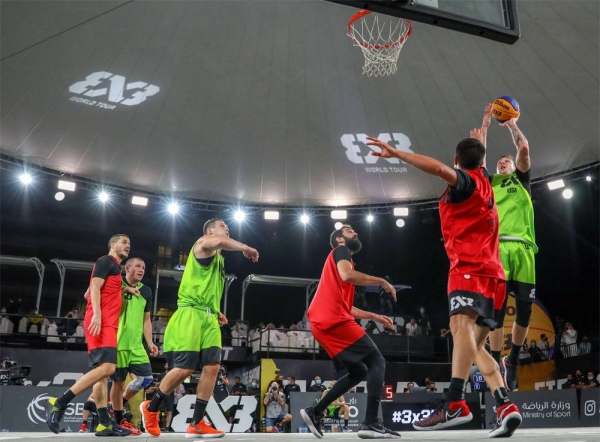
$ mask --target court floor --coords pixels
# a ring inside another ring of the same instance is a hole
[[[598,442],[600,438],[600,428],[586,427],[588,428],[528,429],[518,430],[510,440],[516,442]],[[467,442],[471,440],[488,440],[487,430],[456,430],[454,431],[419,432],[404,432],[400,440],[409,441],[460,441]],[[57,435],[45,433],[7,433],[0,433],[0,441],[31,442],[45,440],[67,440],[71,442],[98,440],[93,434],[63,433]],[[257,434],[243,433],[241,434],[228,434],[221,440],[258,442],[293,441],[305,441],[318,440],[311,434]],[[326,434],[323,440],[348,441],[360,441],[356,434],[348,433]],[[168,433],[162,435],[159,439],[167,441],[186,440],[183,434]],[[142,442],[154,441],[158,439],[143,435],[129,438]]]

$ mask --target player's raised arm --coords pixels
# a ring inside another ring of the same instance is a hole
[[[366,145],[379,147],[382,152],[371,152],[372,155],[387,158],[395,157],[428,174],[439,177],[451,186],[455,186],[457,182],[457,175],[454,169],[431,157],[423,155],[401,151],[394,148],[379,139],[372,137],[367,137],[370,142]]]
[[[501,126],[507,127],[510,131],[515,145],[517,149],[516,161],[515,162],[516,167],[520,172],[525,173],[530,170],[531,164],[530,165],[529,145],[527,139],[518,127],[517,124],[518,117],[512,118],[501,124]]]

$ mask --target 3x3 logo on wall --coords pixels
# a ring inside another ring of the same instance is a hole
[[[408,168],[401,165],[401,161],[396,158],[391,158],[387,159],[371,155],[371,151],[379,152],[379,148],[373,148],[367,145],[368,142],[366,134],[358,133],[356,134],[343,134],[340,138],[342,145],[346,150],[345,154],[348,160],[355,164],[365,164],[365,171],[368,173],[403,173],[408,172]],[[404,133],[381,133],[376,137],[400,151],[415,153],[410,149],[411,141]],[[374,166],[380,159],[384,161],[385,166],[381,167]]]
[[[35,424],[46,424],[45,417],[45,410],[44,403],[52,397],[46,393],[39,395],[31,400],[27,407],[27,414],[30,421]],[[82,419],[83,403],[78,403],[74,404],[70,404],[62,418],[62,422],[67,423],[81,423]]]
[[[132,106],[138,105],[143,102],[149,97],[155,95],[160,91],[160,87],[141,81],[126,82],[126,78],[123,76],[104,71],[99,71],[88,75],[83,81],[79,81],[69,86],[69,92],[91,98],[71,97],[70,101],[111,110],[116,108],[117,105]],[[99,97],[102,97],[102,101],[99,101]]]

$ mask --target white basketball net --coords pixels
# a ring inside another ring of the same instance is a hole
[[[360,47],[365,58],[365,63],[363,67],[363,74],[369,76],[381,76],[395,74],[397,70],[397,62],[403,46],[411,32],[412,26],[411,21],[398,18],[373,14],[368,11],[360,11],[350,21],[348,27],[348,35],[352,38],[354,45]]]

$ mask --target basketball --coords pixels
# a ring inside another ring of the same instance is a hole
[[[520,114],[519,105],[517,101],[512,97],[508,96],[503,96],[498,98],[493,102],[492,107],[492,115],[494,119],[501,123],[506,121],[512,118],[517,118]]]

